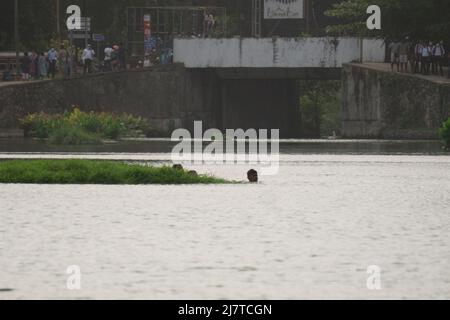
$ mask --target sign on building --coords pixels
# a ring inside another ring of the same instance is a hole
[[[105,40],[105,36],[102,34],[93,34],[92,36],[92,40],[96,42],[104,42]]]
[[[304,0],[264,0],[264,19],[300,19],[304,18]]]
[[[78,39],[89,40],[91,38],[91,34],[89,33],[72,33],[69,37],[72,39]]]

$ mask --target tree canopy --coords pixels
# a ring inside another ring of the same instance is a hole
[[[330,18],[324,23],[330,25],[327,29],[329,35],[367,35],[390,39],[398,39],[409,36],[415,39],[445,40],[450,42],[450,0],[313,0],[314,17],[320,14],[334,2],[339,2],[325,12]],[[69,4],[77,4],[82,8],[83,16],[93,17],[93,32],[105,34],[107,39],[118,42],[125,41],[127,34],[126,7],[135,6],[172,6],[176,5],[213,6],[223,6],[227,7],[228,16],[238,17],[231,24],[236,28],[248,27],[249,21],[242,21],[242,11],[249,10],[250,6],[243,6],[243,0],[98,0],[59,0],[60,4],[61,29],[65,30],[64,25],[66,16],[65,9]],[[19,0],[19,18],[21,49],[31,49],[42,50],[47,48],[52,39],[56,39],[56,4],[58,0]],[[0,9],[2,16],[0,23],[0,51],[14,49],[14,0],[0,0]],[[366,10],[368,6],[376,4],[382,9],[382,31],[369,31],[366,27],[366,21],[368,17]],[[247,12],[246,19],[251,19]]]
[[[416,39],[445,40],[450,41],[450,0],[378,0],[374,1],[370,0],[345,0],[333,6],[326,14],[332,17],[338,18],[342,23],[328,27],[329,34],[346,35],[351,35],[355,34],[364,35],[373,35],[389,39],[402,39],[406,36]],[[369,15],[365,12],[370,5],[377,5],[381,8],[382,20],[382,29],[378,31],[371,31],[366,28],[366,21]]]
[[[93,31],[104,33],[109,40],[121,42],[126,39],[127,34],[126,7],[136,7],[188,5],[199,5],[224,6],[229,2],[233,3],[238,0],[141,0],[59,0],[60,4],[60,10],[59,14],[60,18],[61,29],[66,30],[64,27],[67,16],[65,11],[68,6],[73,4],[81,6],[83,16],[93,17]],[[23,50],[31,48],[41,50],[47,48],[52,38],[56,40],[57,22],[57,0],[19,0],[19,25],[21,48]],[[0,51],[11,50],[14,48],[14,0],[0,0],[0,11],[2,14],[0,21]]]

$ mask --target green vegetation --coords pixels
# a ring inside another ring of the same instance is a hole
[[[83,17],[91,17],[94,22],[92,32],[104,34],[108,42],[127,42],[127,7],[172,6],[227,6],[227,21],[222,21],[223,17],[217,17],[218,30],[223,23],[228,22],[228,28],[231,35],[239,34],[239,28],[241,21],[241,11],[237,12],[234,8],[238,2],[242,2],[242,0],[138,0],[97,0],[93,1],[79,0],[59,0],[60,8],[60,28],[64,31],[68,31],[65,27],[67,17],[66,8],[70,5],[77,5],[81,7]],[[57,0],[19,0],[19,12],[21,51],[33,49],[40,51],[49,51],[50,39],[58,39],[57,30]],[[1,0],[0,5],[0,11],[2,15],[0,22],[0,49],[14,51],[14,0]],[[166,31],[177,33],[181,31],[170,29]],[[64,37],[66,32],[62,32]]]
[[[446,148],[449,149],[450,149],[450,118],[445,122],[444,122],[442,127],[440,128],[439,132],[441,137],[446,144]]]
[[[357,35],[376,36],[390,40],[403,39],[409,35],[412,39],[447,40],[450,36],[450,1],[446,0],[379,0],[374,3],[370,0],[342,0],[326,13],[327,15],[338,19],[339,24],[328,27],[328,33],[335,35]],[[378,5],[382,11],[382,29],[378,31],[371,31],[367,29],[366,22],[369,15],[365,13],[369,5]]]
[[[124,185],[135,185],[158,184],[166,185],[187,184],[220,184],[229,183],[225,180],[216,178],[211,176],[197,175],[193,174],[182,169],[176,169],[168,167],[154,167],[137,164],[130,164],[122,162],[84,160],[14,160],[12,161],[0,162],[0,183],[15,184],[79,184]]]
[[[44,113],[31,114],[20,121],[27,137],[32,137],[40,139],[47,139],[50,143],[62,145],[97,144],[101,143],[105,139],[115,140],[126,137],[131,138],[146,136],[150,134],[150,128],[146,119],[125,114],[118,115],[109,113],[82,112],[76,107],[72,112],[68,113],[52,115]]]
[[[300,102],[301,126],[302,130],[301,134],[305,137],[316,138],[333,136],[334,132],[339,136],[341,125],[340,117],[341,107],[341,85],[339,81],[310,81],[300,81],[300,93],[301,91]]]

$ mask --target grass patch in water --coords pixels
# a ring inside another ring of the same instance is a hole
[[[0,183],[9,184],[89,184],[112,185],[137,185],[158,184],[165,185],[188,184],[223,184],[231,182],[222,179],[204,175],[194,175],[184,170],[180,170],[169,167],[158,167],[146,166],[138,164],[131,164],[123,162],[88,160],[11,160],[11,161],[0,161]]]

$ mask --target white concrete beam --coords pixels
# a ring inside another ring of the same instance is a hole
[[[182,63],[188,68],[236,68],[240,67],[251,68],[339,68],[346,63],[359,61],[362,53],[365,62],[383,62],[385,57],[385,46],[382,40],[371,40],[367,39],[363,41],[363,48],[361,52],[361,41],[357,38],[268,38],[198,39],[180,39],[174,40],[174,62]]]

